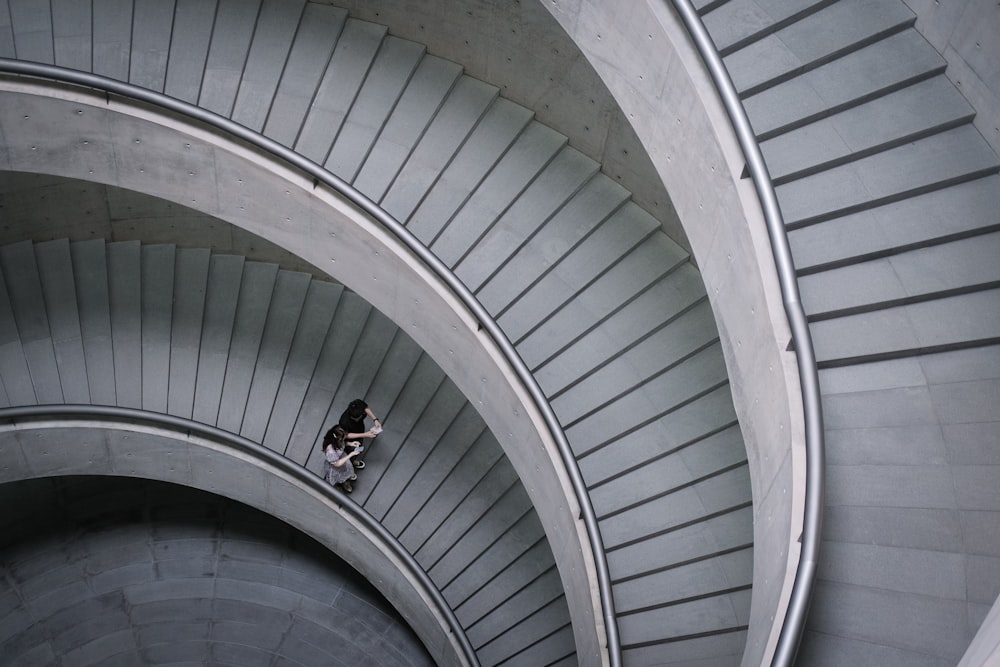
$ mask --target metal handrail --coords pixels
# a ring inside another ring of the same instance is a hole
[[[779,280],[783,303],[797,357],[799,378],[802,394],[805,435],[806,465],[805,503],[800,557],[794,580],[788,608],[783,620],[772,667],[789,667],[793,662],[800,644],[814,584],[819,552],[824,501],[824,432],[817,366],[811,336],[799,293],[796,275],[783,219],[771,178],[748,117],[723,61],[700,17],[689,0],[670,0],[686,27],[703,59],[735,131],[761,204]]]
[[[158,106],[205,123],[243,140],[294,166],[332,189],[373,218],[425,264],[453,293],[473,315],[482,329],[488,334],[514,372],[540,413],[556,445],[577,500],[593,555],[607,641],[607,647],[611,667],[621,667],[621,648],[614,607],[610,574],[596,516],[584,480],[569,442],[555,413],[543,391],[511,342],[492,316],[460,279],[409,230],[372,200],[348,183],[309,159],[279,143],[221,115],[160,93],[103,76],[42,63],[0,58],[0,71],[75,84],[110,92]]]
[[[450,632],[454,635],[468,663],[477,667],[480,663],[473,647],[458,619],[440,591],[423,568],[387,528],[346,495],[293,461],[256,442],[213,426],[171,415],[115,406],[54,404],[0,408],[0,421],[7,422],[42,418],[103,420],[132,424],[141,424],[196,436],[227,445],[242,454],[247,454],[272,466],[322,497],[332,498],[342,510],[374,534],[391,555],[399,560],[446,621]]]

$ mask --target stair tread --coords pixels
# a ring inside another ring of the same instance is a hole
[[[861,308],[875,308],[880,304],[940,293],[953,293],[1000,281],[1000,232],[991,233],[910,251],[801,277],[799,285],[807,315],[812,316],[831,312]]]
[[[993,289],[868,312],[812,323],[811,328],[818,362],[822,365],[835,362],[841,364],[851,360],[883,358],[891,355],[910,354],[929,349],[944,348],[976,341],[993,339],[1000,328],[1000,290]]]
[[[227,26],[225,30],[213,30],[209,49],[203,73],[198,103],[201,107],[226,117],[230,115],[238,93],[245,63],[250,49],[256,24],[256,18],[261,4],[261,0],[250,0],[246,3],[218,2],[214,24]]]
[[[176,253],[176,283],[170,337],[169,379],[167,383],[167,412],[190,420],[193,413],[197,382],[199,350],[204,320],[205,304],[211,256],[208,249],[179,248]]]
[[[115,242],[107,245],[107,260],[113,341],[115,378],[118,405],[125,407],[142,408],[142,390],[141,307],[141,291],[140,246],[138,242]]]
[[[302,310],[303,314],[290,349],[287,363],[275,396],[273,410],[262,439],[263,444],[279,452],[284,453],[314,374],[318,368],[318,362],[325,341],[330,334],[333,319],[343,292],[343,286],[323,282],[311,281]]]
[[[240,434],[254,441],[260,441],[265,433],[275,406],[275,399],[284,374],[292,345],[303,315],[302,310],[311,280],[308,274],[283,270],[278,273],[266,320],[247,398],[245,414],[240,427]]]
[[[532,114],[527,109],[499,97],[489,108],[462,145],[460,149],[437,179],[432,188],[410,216],[401,218],[411,232],[425,244],[429,246],[477,189],[509,148],[528,129]]]
[[[243,64],[242,73],[230,117],[234,121],[257,132],[262,130],[269,114],[272,101],[285,71],[285,67],[301,17],[305,0],[294,0],[290,2],[262,2],[257,18],[252,41]]]
[[[445,100],[380,202],[382,208],[399,221],[406,221],[443,176],[452,161],[457,160],[464,143],[476,129],[497,99],[498,88],[468,76],[461,76]]]
[[[717,49],[723,53],[734,44],[769,31],[775,25],[797,14],[824,5],[823,0],[791,0],[780,2],[769,0],[729,0],[717,8],[703,15],[703,22],[711,34]]]
[[[506,211],[509,207],[517,202],[523,190],[530,185],[538,173],[560,152],[566,141],[565,137],[538,123],[530,123],[510,147],[462,206],[450,220],[438,238],[429,247],[447,266],[454,267],[463,257]]]
[[[846,0],[836,2],[725,57],[724,63],[738,91],[745,91],[788,76],[805,67],[814,65],[848,48],[853,48],[879,34],[913,21],[915,15],[901,2],[872,2],[868,0]]]
[[[386,31],[386,27],[367,22],[348,18],[337,42],[332,56],[309,108],[295,145],[296,151],[320,165],[324,163],[332,145],[342,127],[363,83],[371,62],[376,56]]]
[[[212,37],[215,14],[215,3],[209,3],[183,0],[176,3],[173,23],[174,27],[171,47],[168,57],[163,93],[192,104],[197,103]],[[77,62],[89,62],[88,58]],[[76,3],[62,3],[70,6]]]
[[[175,246],[157,243],[157,245],[143,245],[140,252],[140,264],[142,367],[142,409],[160,413],[167,413],[167,386],[161,379],[170,376],[170,347],[173,294],[176,257]]]
[[[49,329],[62,387],[63,400],[69,403],[82,404],[90,403],[90,394],[76,294],[72,261],[68,242],[64,239],[35,245],[36,260]]]
[[[111,325],[107,248],[103,239],[73,243],[70,247],[75,281],[77,302],[91,401],[99,405],[117,405],[114,365],[113,339]]]
[[[906,30],[861,49],[745,99],[744,105],[755,132],[766,137],[806,119],[818,117],[868,98],[908,80],[919,78],[944,68],[944,61],[915,30]]]
[[[279,81],[262,132],[267,136],[288,147],[294,146],[295,140],[303,126],[312,102],[345,24],[347,13],[344,9],[312,2],[307,2],[284,68],[284,72]]]
[[[944,132],[788,183],[775,188],[787,225],[796,225],[854,210],[890,199],[932,188],[939,184],[974,177],[978,174],[994,173],[998,166],[997,157],[972,125],[963,126]]]
[[[847,160],[854,154],[871,152],[887,145],[898,144],[904,140],[963,122],[971,122],[973,110],[944,76],[938,76],[783,134],[762,143],[761,149],[767,163],[772,179],[778,180],[804,170],[812,170],[827,163]]]
[[[374,201],[380,201],[421,138],[461,73],[461,67],[454,63],[427,54],[421,61],[392,113],[380,129],[377,140],[366,157],[354,181],[354,186]]]
[[[394,108],[413,72],[417,68],[424,52],[423,45],[389,36],[384,40],[335,140],[324,165],[328,170],[349,182],[353,182],[386,120]]]

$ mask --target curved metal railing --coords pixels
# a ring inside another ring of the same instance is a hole
[[[0,408],[0,422],[15,422],[19,420],[60,419],[110,420],[120,423],[143,424],[199,437],[230,446],[238,452],[247,454],[272,466],[321,496],[332,497],[345,512],[375,535],[388,552],[400,562],[446,621],[450,632],[454,635],[468,664],[476,666],[480,664],[474,649],[458,619],[440,591],[417,561],[385,527],[346,495],[303,467],[263,445],[213,426],[175,416],[124,407],[108,406],[56,404]]]
[[[157,92],[95,74],[42,63],[0,58],[0,72],[23,75],[89,87],[149,103],[208,124],[259,148],[307,173],[317,182],[327,185],[376,221],[419,258],[453,293],[471,313],[497,346],[539,411],[556,444],[576,497],[587,533],[594,560],[611,667],[621,667],[621,652],[608,565],[595,512],[573,452],[555,413],[537,382],[510,341],[492,316],[458,277],[407,228],[353,186],[304,156],[273,140],[218,114]]]
[[[803,404],[806,454],[806,482],[801,555],[795,576],[788,608],[785,615],[772,663],[773,667],[787,667],[792,664],[800,644],[813,588],[819,551],[824,501],[824,441],[823,418],[816,361],[811,336],[799,293],[796,275],[782,215],[768,170],[749,120],[730,76],[706,28],[690,0],[670,0],[684,23],[709,71],[735,131],[762,207],[779,280],[784,308],[788,318],[797,359]]]

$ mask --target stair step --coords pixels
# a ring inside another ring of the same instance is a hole
[[[499,664],[505,661],[513,663],[538,665],[547,664],[575,650],[571,629],[567,624],[568,610],[565,600],[561,598],[551,603],[537,612],[532,618],[524,620],[509,631],[477,649],[477,654],[483,664]]]
[[[26,2],[15,2],[9,4],[9,25],[13,27],[12,42],[16,49],[16,57],[25,60],[47,63],[54,63],[52,22],[49,5]]]
[[[169,380],[167,384],[167,412],[190,420],[193,413],[198,372],[198,356],[203,327],[211,253],[207,249],[179,248],[176,253],[174,300],[170,338]]]
[[[275,398],[287,367],[290,351],[303,315],[302,309],[312,280],[308,274],[282,270],[277,275],[274,288],[247,398],[245,412],[239,431],[242,436],[258,442],[263,438],[275,406]]]
[[[252,130],[259,132],[263,129],[271,108],[271,104],[283,75],[293,41],[302,16],[305,0],[263,0],[257,17],[252,40],[242,67],[242,73],[230,116],[232,120]]]
[[[571,420],[591,409],[595,400],[617,395],[655,375],[677,360],[719,337],[709,302],[699,293],[702,282],[692,267],[682,267],[632,302],[615,317],[587,334],[538,370],[539,381],[548,390],[551,402],[563,419]],[[559,386],[552,382],[554,372],[559,372]],[[654,316],[649,313],[650,308],[663,309]],[[613,354],[615,341],[620,349],[618,354]],[[699,287],[692,287],[690,281],[696,281]],[[596,387],[604,388],[604,392],[595,392]]]
[[[727,56],[724,62],[736,88],[742,96],[750,96],[864,46],[914,24],[915,15],[901,2],[872,2],[868,0],[844,0],[832,4]]]
[[[108,266],[108,250],[103,239],[77,242],[70,245],[71,258],[76,289],[76,296],[89,388],[90,400],[97,405],[117,405],[113,342],[111,323]],[[2,376],[7,377],[8,373],[4,371]]]
[[[538,123],[531,123],[524,130],[451,219],[435,240],[431,243],[430,248],[447,266],[454,267],[479,241],[532,183],[540,172],[559,154],[566,141],[565,137]]]
[[[581,431],[571,442],[577,454],[580,467],[585,479],[592,480],[592,486],[651,461],[675,448],[701,440],[735,423],[736,417],[732,405],[729,385],[725,384],[694,393],[685,401],[668,409],[664,413],[644,422],[634,415],[635,419],[625,419],[628,423],[625,429],[616,433],[610,428],[591,433]],[[607,456],[608,448],[620,442],[625,446],[613,448],[613,456]]]
[[[406,223],[410,231],[426,245],[430,246],[510,148],[527,129],[532,116],[531,111],[499,97],[488,109],[435,182],[433,187],[410,215],[404,215],[402,210],[399,218]]]
[[[692,484],[679,487],[659,497],[621,512],[599,518],[605,543],[610,548],[645,539],[659,531],[665,531],[673,527],[704,519],[750,501],[749,492],[748,467],[743,465]]]
[[[513,470],[508,461],[502,456],[502,452],[491,433],[485,431],[476,439],[454,467],[447,474],[443,482],[437,486],[420,511],[420,521],[415,521],[413,516],[407,517],[404,528],[393,527],[393,531],[412,554],[427,543],[434,532],[454,515],[457,508],[468,499],[475,499],[478,494],[475,490],[480,484],[486,488],[506,488]],[[391,513],[385,521],[392,521],[396,518]],[[412,510],[411,515],[418,514]]]
[[[476,444],[483,434],[486,427],[477,413],[466,403],[448,426],[442,438],[450,442],[463,442],[467,445],[460,449],[456,447],[435,447],[425,459],[412,462],[410,479],[402,480],[402,487],[394,498],[385,490],[392,488],[393,484],[380,485],[378,491],[382,496],[382,509],[374,508],[382,524],[400,534],[430,500],[434,493],[445,483],[448,476]],[[397,457],[393,463],[406,461]],[[454,389],[450,386],[447,393],[454,393]],[[444,378],[438,373],[439,384]],[[425,383],[416,383],[418,387],[423,387]],[[424,362],[423,366],[431,365]],[[426,430],[421,435],[426,436]]]
[[[822,368],[911,355],[925,352],[994,342],[1000,327],[1000,289],[991,289],[816,322],[811,325],[818,363]]]
[[[39,404],[62,403],[63,399],[58,366],[49,327],[34,249],[30,242],[21,242],[0,248],[0,255],[14,320],[30,374],[35,396]]]
[[[381,206],[397,220],[406,221],[436,186],[451,162],[457,159],[464,143],[481,122],[499,97],[497,88],[467,76],[461,76],[431,121],[429,126],[381,200]]]
[[[499,634],[510,626],[509,608],[517,603],[518,598],[529,597],[542,602],[530,605],[537,608],[563,596],[563,589],[558,570],[546,555],[547,543],[542,539],[533,544],[493,580],[482,585],[469,596],[454,606],[456,615],[468,630],[470,641],[477,643]]]
[[[69,403],[88,404],[91,399],[80,324],[72,262],[69,243],[64,239],[35,244],[36,260],[49,329],[62,387],[63,400]]]
[[[133,50],[129,65],[130,82],[151,90],[162,91],[164,87],[164,78],[170,46],[174,11],[173,3],[138,2],[133,5],[133,15],[132,20],[133,28],[131,38],[134,44],[141,44],[142,48]]]
[[[276,264],[248,262],[244,266],[228,352],[216,425],[220,428],[238,434],[245,415],[249,391],[267,320],[279,268]]]
[[[946,64],[939,54],[914,30],[906,30],[889,37],[745,99],[744,106],[759,140],[764,141],[785,132],[943,72]]]
[[[345,291],[338,304],[330,329],[336,335],[328,335],[324,342],[318,361],[284,452],[285,456],[303,465],[321,466],[321,459],[316,444],[317,434],[321,435],[338,420],[341,412],[333,414],[332,397],[336,395],[349,364],[354,348],[362,334],[371,309],[370,305],[354,294]]]
[[[992,213],[1000,207],[1000,177],[992,175],[879,206],[817,224],[790,231],[789,240],[799,273],[806,274],[894,253],[899,249],[918,247],[951,239],[966,237],[984,231],[994,231],[1000,224]]]
[[[417,43],[388,36],[384,40],[334,142],[324,165],[330,171],[349,182],[353,182],[372,148],[381,129],[391,114],[410,79],[423,57],[424,47]]]
[[[758,0],[729,0],[729,1],[703,15],[703,22],[710,33],[717,49],[721,55],[726,55],[777,30],[782,26],[800,19],[822,9],[826,5],[831,4],[833,0],[791,0],[784,2],[766,2]]]
[[[337,7],[311,2],[307,2],[293,42],[262,130],[263,134],[285,146],[293,146],[308,113],[312,102],[345,24],[347,11]]]
[[[700,349],[666,371],[628,392],[615,397],[609,402],[571,422],[565,424],[564,428],[578,455],[622,438],[645,425],[658,421],[664,416],[695,400],[703,393],[709,393],[728,382],[724,363],[719,352],[719,343],[714,343]],[[657,395],[659,400],[655,403],[641,398],[650,395]],[[605,468],[612,471],[618,465],[610,462]],[[581,460],[581,470],[589,469]]]
[[[142,409],[162,413],[167,413],[167,386],[161,379],[170,376],[170,345],[173,292],[175,273],[176,254],[174,245],[142,245],[140,254],[141,326],[142,356],[141,362],[142,388]]]
[[[170,96],[195,105],[199,98],[210,46],[215,18],[216,3],[200,2],[196,0],[179,0],[175,5],[170,52],[168,56],[163,92]],[[87,58],[76,62],[90,62]],[[62,3],[68,6],[76,3]]]
[[[638,295],[687,261],[687,254],[664,234],[654,234],[641,242],[635,249],[613,264],[610,257],[604,261],[611,266],[604,272],[599,274],[588,283],[578,282],[573,285],[576,292],[572,298],[553,308],[559,301],[552,299],[544,309],[541,302],[531,302],[539,309],[528,322],[534,319],[538,323],[525,333],[511,326],[513,312],[509,310],[501,320],[505,330],[514,341],[522,357],[530,367],[536,367],[560,350],[568,332],[585,332],[605,321],[628,303],[628,295]],[[592,273],[596,267],[587,267]]]
[[[570,200],[575,196],[598,171],[599,165],[576,150],[564,147],[534,179],[503,214],[477,240],[476,244],[466,252],[454,267],[455,273],[469,289],[476,291],[503,266],[504,261],[533,240],[540,228],[548,221]]]
[[[432,56],[425,56],[415,70],[392,115],[387,119],[354,182],[355,187],[375,201],[381,200],[424,134],[461,74],[461,69],[457,64]]]
[[[613,583],[617,584],[621,581],[639,577],[659,567],[668,567],[708,555],[745,547],[753,543],[752,517],[753,509],[748,503],[738,507],[681,527],[644,541],[620,548],[609,550],[607,555]],[[655,561],[649,557],[651,553],[659,554]]]
[[[762,144],[761,148],[776,186],[865,156],[971,122],[974,111],[944,76],[937,76],[778,136]]]
[[[629,193],[611,179],[599,174],[592,178],[550,218],[544,222],[530,242],[519,246],[476,290],[476,296],[492,313],[500,312],[554,269],[560,261],[582,245],[626,203]]]
[[[838,314],[873,310],[929,298],[942,294],[952,294],[979,289],[984,285],[1000,284],[1000,231],[928,247],[800,277],[799,285],[807,315],[812,319],[825,319]]]
[[[214,24],[227,26],[225,30],[213,30],[207,58],[204,69],[198,105],[203,108],[226,117],[232,112],[238,93],[244,69],[249,53],[262,0],[248,0],[243,2],[220,0],[217,6]]]
[[[318,361],[325,342],[330,334],[332,323],[344,290],[342,286],[324,282],[312,281],[309,286],[302,309],[302,316],[289,352],[288,359],[275,397],[273,410],[262,439],[263,444],[280,453],[284,453],[289,445],[289,436],[299,415],[309,387],[318,366]]]
[[[3,401],[9,405],[33,405],[37,402],[25,351],[20,340],[14,316],[14,312],[4,276],[4,272],[0,270],[0,371],[3,381]]]
[[[741,446],[741,433],[737,426],[728,426],[714,435],[684,444],[671,450],[666,448],[654,458],[648,459],[632,466],[629,471],[605,477],[603,482],[592,487],[591,497],[595,505],[605,514],[621,511],[625,508],[640,504],[650,496],[650,490],[663,490],[679,487],[691,481],[730,467],[746,462],[746,452]],[[618,468],[622,464],[616,463],[612,468]],[[612,450],[606,450],[607,456]]]
[[[1000,169],[997,157],[971,124],[944,132],[776,187],[786,224],[790,229],[830,219],[887,202],[995,173]]]
[[[348,18],[336,43],[333,53],[294,145],[296,151],[320,165],[324,164],[334,142],[345,122],[352,105],[365,81],[365,77],[382,43],[386,30],[385,26]]]
[[[218,419],[228,355],[232,338],[237,306],[244,270],[245,259],[237,256],[217,255],[211,258],[203,322],[193,414],[193,419],[200,422],[215,425]]]
[[[391,460],[392,466],[380,465],[381,474],[376,478],[369,474],[365,474],[364,487],[373,486],[371,493],[363,497],[366,510],[375,517],[381,520],[397,498],[404,492],[411,480],[423,487],[424,480],[418,479],[423,463],[435,457],[439,443],[447,443],[449,431],[459,417],[464,401],[454,384],[438,373],[434,378],[437,383],[436,390],[424,396],[417,411],[410,412],[420,417],[410,424],[398,424],[393,420],[393,431],[367,444],[371,451],[366,457],[366,463],[372,460],[376,452],[380,458],[386,455],[381,439],[405,437],[407,444],[406,450],[396,450]],[[416,392],[408,387],[404,390],[404,395],[411,396]],[[450,450],[446,456],[458,456],[461,452]],[[477,433],[481,428],[474,424],[471,429]]]

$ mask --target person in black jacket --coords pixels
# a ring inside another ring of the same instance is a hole
[[[351,401],[339,420],[338,424],[346,433],[346,441],[356,447],[361,447],[364,452],[368,447],[362,445],[362,440],[373,440],[382,431],[382,425],[371,408],[364,400],[358,398]],[[361,457],[357,456],[353,461],[354,469],[364,469],[365,464]],[[370,418],[374,424],[371,428],[366,427],[366,418]]]

